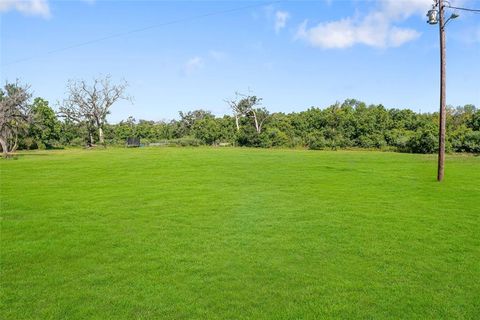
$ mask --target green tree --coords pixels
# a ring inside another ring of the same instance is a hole
[[[471,120],[468,123],[468,124],[472,129],[476,131],[480,131],[480,109],[478,110],[476,110],[476,111],[472,116]]]
[[[19,136],[27,130],[30,120],[30,106],[28,102],[31,98],[30,87],[27,85],[22,85],[17,81],[14,83],[6,83],[4,88],[0,88],[0,146],[2,149],[3,157],[7,157],[9,152],[15,152],[18,147]]]
[[[437,136],[432,128],[425,128],[420,131],[414,135],[407,141],[406,146],[408,152],[417,153],[422,153],[426,154],[433,153],[438,149],[438,141]]]
[[[31,108],[32,120],[29,131],[29,136],[33,138],[38,145],[43,145],[47,148],[51,148],[59,142],[61,131],[61,125],[53,109],[49,105],[48,101],[38,97],[36,97]]]
[[[206,118],[214,118],[213,114],[209,111],[201,109],[185,112],[179,111],[180,121],[177,122],[177,133],[179,137],[184,136],[189,136],[191,133],[191,131],[194,126],[196,122]]]
[[[206,117],[196,121],[192,128],[195,138],[200,139],[204,144],[211,145],[216,144],[221,136],[221,128],[218,122],[212,117]]]

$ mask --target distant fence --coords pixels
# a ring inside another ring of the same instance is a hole
[[[194,138],[183,138],[167,140],[152,142],[145,140],[142,143],[140,139],[141,138],[131,137],[126,139],[126,144],[125,142],[126,147],[157,147],[180,146],[199,146],[203,145],[202,141]],[[218,142],[211,145],[211,146],[222,147],[228,147],[233,145],[228,142]]]
[[[151,146],[168,146],[169,144],[169,142],[167,141],[163,142],[159,142],[149,143],[146,145]]]

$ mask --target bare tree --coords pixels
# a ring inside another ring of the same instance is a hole
[[[10,152],[15,152],[18,146],[18,134],[27,127],[30,117],[30,107],[28,103],[31,97],[30,88],[28,85],[21,85],[18,80],[14,83],[6,83],[3,89],[0,87],[0,145],[2,149],[3,157],[7,157]]]
[[[267,120],[270,115],[267,109],[263,107],[261,108],[252,108],[251,110],[251,114],[253,117],[256,131],[259,135],[261,133],[264,122]]]
[[[236,92],[236,98],[232,100],[223,100],[228,104],[232,110],[234,114],[236,125],[237,131],[241,130],[240,129],[240,117],[249,117],[253,118],[255,127],[257,133],[260,134],[264,123],[269,116],[269,112],[264,108],[256,108],[261,105],[262,98],[255,96],[246,95]]]
[[[235,118],[235,122],[237,131],[241,130],[240,129],[240,118],[246,115],[245,104],[242,103],[242,102],[244,95],[241,94],[237,92],[235,94],[235,99],[226,99],[224,100],[229,106],[231,108]]]
[[[94,144],[92,131],[93,127],[98,133],[99,143],[105,145],[103,129],[106,122],[106,116],[110,113],[110,109],[115,102],[122,99],[131,101],[130,97],[124,94],[128,84],[125,80],[118,84],[112,84],[110,74],[104,78],[95,78],[92,85],[87,84],[85,80],[70,80],[67,85],[68,97],[63,101],[63,105],[60,108],[60,115],[76,122],[83,122],[87,123],[89,134],[90,143]]]

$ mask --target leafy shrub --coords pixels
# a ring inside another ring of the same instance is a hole
[[[480,149],[480,131],[475,131],[468,127],[464,125],[459,127],[454,131],[449,134],[449,141],[452,146],[454,151],[459,152],[469,152],[478,153]]]
[[[320,150],[325,149],[326,146],[327,148],[327,143],[321,131],[314,131],[307,136],[307,145],[309,149],[314,150]]]
[[[18,149],[23,150],[31,150],[38,149],[38,147],[37,143],[34,138],[30,137],[27,137],[20,140],[18,144]]]
[[[383,135],[379,133],[374,133],[372,134],[367,135],[363,136],[360,136],[358,140],[358,145],[359,147],[368,148],[381,148],[385,146],[387,144]]]
[[[277,128],[267,128],[265,132],[263,133],[262,134],[262,147],[276,147],[289,146],[290,142],[288,137],[284,132]]]
[[[72,139],[69,143],[70,146],[84,146],[86,143],[84,138],[78,137],[76,137]]]
[[[305,147],[305,143],[303,139],[299,137],[295,136],[291,139],[290,145],[288,146],[293,148],[300,147]]]
[[[428,129],[424,129],[411,137],[406,144],[406,151],[414,153],[422,153],[426,154],[433,153],[438,149],[438,140],[436,135],[432,131]]]
[[[476,153],[480,153],[480,131],[471,131],[465,135],[464,146],[464,150],[468,152]]]
[[[408,130],[400,129],[393,129],[391,130],[386,132],[385,136],[386,144],[393,147],[397,150],[401,152],[408,152],[407,149],[407,144],[408,142],[414,134],[414,132]]]
[[[342,135],[337,135],[327,140],[327,146],[331,148],[336,150],[338,148],[346,148],[354,146],[354,145],[351,140],[347,138]]]

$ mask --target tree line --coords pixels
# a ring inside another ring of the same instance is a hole
[[[382,104],[368,104],[351,98],[324,108],[312,107],[305,111],[288,113],[272,112],[262,105],[262,99],[254,95],[244,95],[237,93],[235,99],[225,100],[233,114],[219,117],[204,109],[183,112],[179,111],[179,119],[168,121],[137,120],[130,117],[116,124],[107,123],[106,118],[115,102],[121,99],[132,99],[124,93],[128,83],[112,84],[109,76],[89,84],[84,81],[70,81],[67,86],[67,96],[55,112],[46,100],[40,97],[33,99],[29,87],[18,82],[6,84],[0,91],[0,144],[4,155],[19,149],[48,149],[68,146],[123,145],[128,138],[139,138],[143,145],[158,144],[187,146],[210,145],[226,145],[268,148],[272,147],[322,149],[354,148],[383,149],[415,153],[434,153],[438,148],[438,113],[417,113],[408,109],[385,108]],[[480,110],[472,104],[447,108],[447,150],[451,152],[463,152],[480,153]]]

